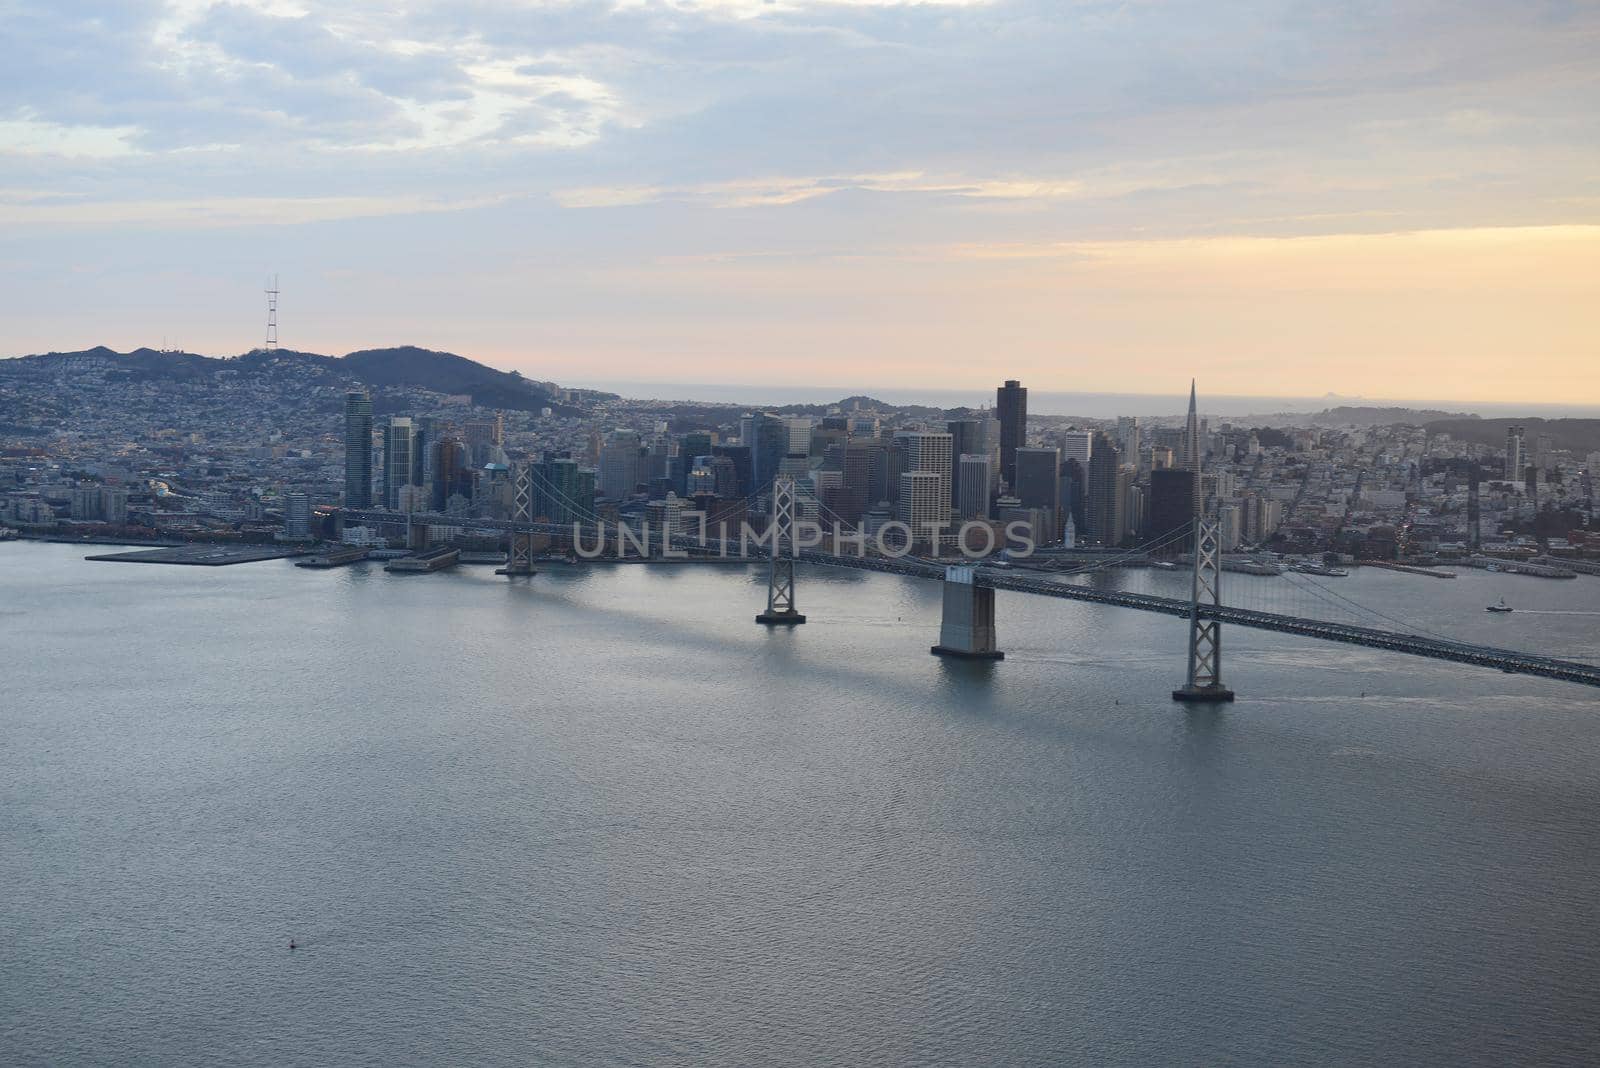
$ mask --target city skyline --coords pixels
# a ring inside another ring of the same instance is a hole
[[[1322,0],[8,0],[0,100],[0,574],[6,692],[0,706],[0,930],[6,936],[0,1064],[780,1065],[1567,1064],[1595,1047],[1600,866],[1600,88],[1600,3]]]
[[[1203,375],[1213,393],[1600,404],[1594,347],[1600,263],[1593,55],[1600,15],[1584,6],[1416,5],[1401,10],[1251,5],[1224,12],[1179,6],[1014,3],[762,3],[414,5],[397,14],[369,5],[183,2],[83,15],[67,5],[26,5],[10,23],[19,67],[0,108],[0,151],[12,176],[0,191],[0,270],[18,308],[0,335],[4,354],[172,342],[223,354],[261,343],[266,277],[280,275],[282,344],[325,353],[404,342],[458,352],[535,377],[572,381],[672,380],[870,386],[905,378],[965,390],[1016,374],[1043,390],[1120,391],[1136,380]]]

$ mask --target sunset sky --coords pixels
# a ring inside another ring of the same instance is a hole
[[[1166,392],[1195,373],[1216,393],[1600,403],[1600,4],[1551,2],[1080,3],[1069,0],[520,0],[392,2],[4,0],[0,28],[8,60],[0,78],[0,354],[162,344],[231,355],[262,343],[264,276],[281,276],[281,343],[321,353],[412,342],[576,385],[623,380],[971,388],[1015,376],[1042,390]]]

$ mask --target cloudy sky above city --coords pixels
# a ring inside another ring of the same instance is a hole
[[[1196,373],[1217,393],[1600,402],[1600,4],[1555,2],[1081,3],[1070,0],[576,0],[438,0],[410,3],[8,0],[0,5],[0,265],[6,290],[0,353],[166,344],[230,355],[262,343],[264,276],[280,275],[282,344],[323,353],[412,342],[572,384],[637,381],[986,387],[1007,376],[1047,390],[1166,391]]]

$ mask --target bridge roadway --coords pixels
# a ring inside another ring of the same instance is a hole
[[[1201,605],[1201,616],[1235,625],[1461,663],[1600,687],[1600,666],[1444,639],[1228,606]],[[1190,600],[1093,588],[981,566],[976,569],[976,584],[999,590],[1109,605],[1188,618],[1193,607]],[[942,581],[946,564],[912,557],[896,558],[844,555],[802,549],[796,556],[802,562]],[[531,526],[507,520],[472,519],[436,514],[406,514],[365,510],[343,510],[346,520],[393,525],[411,522],[503,531],[528,531]],[[534,534],[572,535],[572,526],[548,523],[531,524]],[[719,551],[723,542],[710,538],[704,547],[697,538],[673,538],[684,543],[679,547]],[[741,543],[728,538],[727,548],[737,550]],[[651,545],[660,536],[652,534]],[[756,558],[765,558],[758,548]]]

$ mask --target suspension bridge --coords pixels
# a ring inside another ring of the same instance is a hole
[[[1188,619],[1187,677],[1172,697],[1183,702],[1224,702],[1235,696],[1222,680],[1222,627],[1226,624],[1600,687],[1600,665],[1457,640],[1368,607],[1304,575],[1284,575],[1300,599],[1295,612],[1223,599],[1224,556],[1216,521],[1202,517],[1155,543],[1085,561],[1056,574],[1028,573],[975,561],[841,551],[837,521],[831,550],[800,538],[796,484],[781,476],[761,501],[769,515],[768,526],[753,546],[748,538],[710,537],[650,529],[634,530],[614,521],[619,548],[631,544],[638,556],[755,556],[766,562],[769,574],[766,608],[755,619],[763,625],[797,625],[807,620],[798,608],[795,563],[878,572],[941,582],[944,594],[939,643],[931,648],[936,655],[971,659],[1003,659],[995,637],[995,591],[1089,602]],[[606,520],[579,508],[577,522],[562,525],[534,517],[532,492],[539,477],[531,465],[519,465],[514,474],[512,519],[469,518],[453,514],[344,509],[339,514],[346,524],[407,528],[409,545],[425,546],[429,527],[442,526],[503,533],[510,539],[507,565],[500,573],[513,577],[534,575],[535,538],[572,538],[575,545],[605,543]],[[1143,562],[1177,542],[1191,545],[1190,594],[1187,598],[1103,588],[1072,581]],[[865,539],[853,532],[844,542],[863,549]]]

